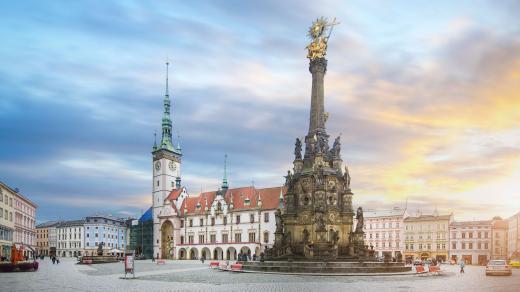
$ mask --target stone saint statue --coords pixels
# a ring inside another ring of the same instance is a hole
[[[283,233],[283,220],[282,216],[281,211],[282,210],[278,209],[277,210],[275,213],[276,229],[276,233]]]
[[[295,159],[302,159],[302,154],[301,156],[302,148],[302,143],[300,139],[298,138],[296,138],[294,154],[295,154]]]
[[[304,229],[303,232],[303,243],[307,243],[309,239],[309,237],[310,235],[308,230],[306,229]]]
[[[338,136],[335,140],[333,144],[332,152],[332,156],[335,158],[339,158],[340,156],[341,143],[340,142],[340,136]]]
[[[346,183],[345,185],[347,190],[350,189],[351,175],[350,177],[349,171],[347,166],[345,166],[345,170],[344,175],[345,183]]]
[[[363,216],[363,212],[362,207],[358,207],[356,215],[356,218],[357,222],[355,231],[356,233],[360,233],[363,232],[364,220]]]
[[[323,217],[323,213],[319,212],[318,211],[315,215],[316,229],[316,231],[321,231],[325,230],[325,221]]]

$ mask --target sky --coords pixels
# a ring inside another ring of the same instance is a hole
[[[175,141],[183,145],[182,182],[191,194],[217,189],[222,179],[224,154],[228,154],[229,187],[253,185],[260,187],[280,186],[292,164],[295,137],[303,137],[308,129],[311,80],[306,57],[307,29],[317,16],[334,17],[342,24],[335,27],[329,42],[327,73],[325,77],[325,108],[330,115],[326,128],[331,137],[342,134],[342,158],[349,165],[355,204],[374,210],[406,205],[410,211],[432,212],[436,208],[443,214],[452,212],[457,220],[489,219],[497,215],[506,218],[520,211],[520,35],[519,1],[9,1],[0,5],[0,179],[38,204],[37,221],[75,219],[96,213],[137,217],[151,205],[153,131],[160,133],[165,80],[165,60],[170,60],[170,90]]]

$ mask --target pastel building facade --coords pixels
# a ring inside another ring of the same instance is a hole
[[[56,221],[51,221],[43,223],[36,225],[36,247],[37,255],[51,256],[55,256],[56,248],[56,226],[60,223]]]
[[[453,219],[453,214],[445,215],[439,215],[436,211],[431,215],[425,215],[418,213],[413,216],[409,216],[404,219],[405,253],[405,257],[408,259],[420,259],[422,260],[434,258],[438,260],[445,261],[449,259],[449,244],[450,240],[449,227]]]
[[[490,253],[491,251],[491,259],[508,259],[508,220],[503,220],[499,217],[495,217],[492,221],[492,235]]]
[[[1,182],[0,183],[0,258],[10,259],[11,249],[13,243],[14,229],[15,231],[14,215],[15,211],[13,206],[13,202],[16,192],[9,187]]]
[[[484,221],[474,221],[452,222],[450,225],[450,259],[453,261],[458,262],[463,259],[466,264],[485,265],[491,258],[492,236],[492,232],[493,220],[486,220]]]
[[[520,259],[520,212],[519,212],[507,219],[508,223],[508,246],[507,253],[509,258],[515,258]]]
[[[381,257],[383,256],[383,252],[390,252],[394,258],[398,252],[404,255],[405,242],[404,229],[404,218],[408,216],[406,210],[396,207],[389,210],[366,210],[364,213],[364,221],[365,243],[371,247],[373,247],[376,252],[376,256]]]
[[[14,212],[14,223],[15,227],[14,236],[14,243],[18,245],[23,251],[24,256],[31,257],[35,254],[36,248],[36,213],[37,205],[19,192],[15,192],[13,200]]]
[[[84,250],[87,255],[97,254],[98,245],[102,242],[104,243],[103,250],[103,254],[123,254],[127,246],[127,228],[125,220],[111,216],[98,215],[94,216],[85,217],[84,224],[84,230],[85,234],[84,239]]]

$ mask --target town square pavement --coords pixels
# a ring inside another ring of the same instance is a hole
[[[458,266],[443,265],[444,274],[440,276],[337,276],[308,276],[238,273],[224,272],[210,269],[207,262],[203,264],[197,261],[168,261],[163,265],[158,265],[149,261],[136,261],[136,279],[120,279],[123,275],[123,263],[118,263],[86,266],[76,265],[73,259],[64,258],[59,265],[54,265],[47,259],[40,261],[40,269],[36,272],[14,273],[0,273],[0,291],[148,291],[314,291],[472,291],[520,291],[520,270],[514,270],[512,277],[485,277],[485,267],[467,266],[465,274],[458,274]]]

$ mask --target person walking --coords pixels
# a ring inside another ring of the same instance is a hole
[[[461,258],[460,265],[460,274],[464,274],[465,272],[464,273],[465,261],[462,259]]]
[[[155,258],[156,257],[152,256],[152,262],[155,262]]]
[[[54,265],[56,261],[56,257],[52,257],[52,262]]]

